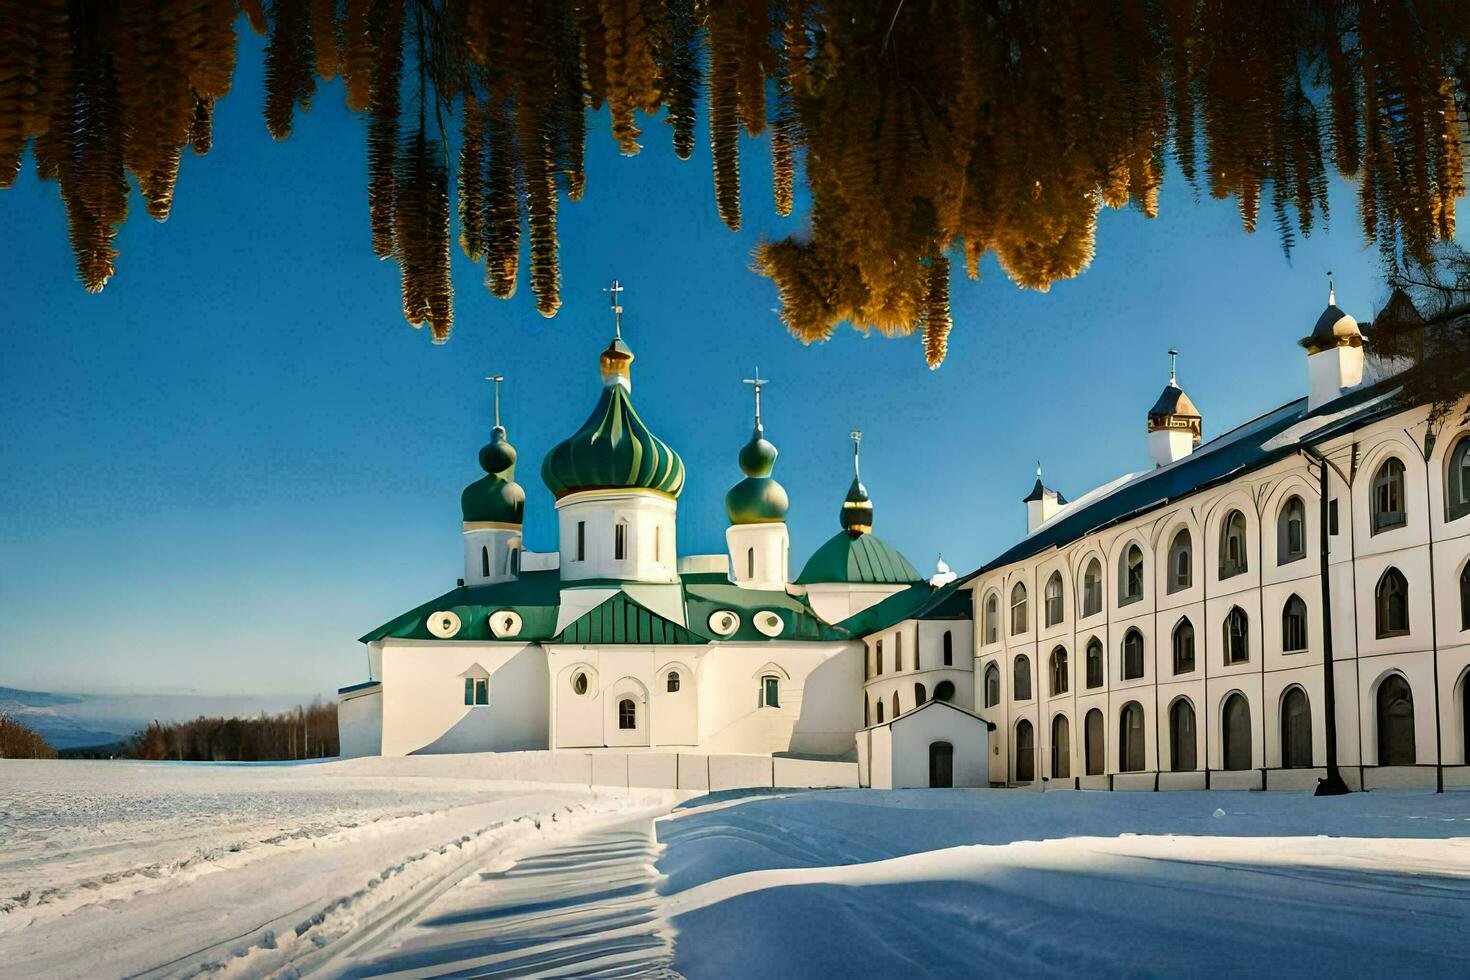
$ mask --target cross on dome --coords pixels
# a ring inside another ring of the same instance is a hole
[[[501,427],[500,410],[500,403],[501,383],[505,380],[505,376],[500,374],[487,376],[483,379],[493,382],[495,386],[494,391],[494,418],[496,427]]]
[[[854,457],[854,469],[855,479],[860,478],[860,446],[862,435],[861,430],[854,429],[849,433],[853,443]]]
[[[752,385],[754,394],[754,420],[757,430],[762,429],[761,416],[761,386],[768,384],[769,380],[761,378],[757,367],[753,372],[753,378],[742,379],[742,383]]]
[[[615,318],[615,334],[617,339],[621,340],[621,316],[624,310],[621,304],[620,294],[625,290],[619,280],[615,278],[609,287],[605,287],[603,291],[609,293],[611,308]]]
[[[1177,386],[1177,362],[1178,350],[1172,348],[1167,351],[1171,359],[1170,378],[1170,385]]]
[[[1329,281],[1329,292],[1328,303],[1329,307],[1335,305],[1335,287],[1332,270],[1328,270],[1327,274]]]

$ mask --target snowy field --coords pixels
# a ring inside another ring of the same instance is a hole
[[[1046,793],[982,790],[840,791],[743,800],[681,809],[658,823],[665,913],[676,933],[674,967],[687,976],[1054,975],[1149,975],[1470,976],[1470,794],[1361,794],[1329,799],[1277,793]]]
[[[1470,794],[1371,793],[1332,799],[1277,793],[1049,793],[979,790],[717,794],[679,803],[672,793],[493,782],[480,777],[473,756],[277,765],[0,761],[0,977],[245,976],[617,976],[768,977],[909,975],[1163,975],[1470,976]]]

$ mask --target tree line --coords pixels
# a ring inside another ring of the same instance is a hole
[[[0,759],[54,759],[58,753],[37,732],[5,715],[0,715]]]
[[[311,704],[275,714],[230,718],[201,716],[191,721],[163,723],[156,721],[127,740],[119,753],[120,758],[152,760],[203,761],[272,761],[334,757],[339,754],[336,704],[316,699]]]

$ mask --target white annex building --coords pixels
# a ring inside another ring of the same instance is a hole
[[[479,458],[486,475],[463,491],[464,578],[458,587],[366,634],[371,680],[339,691],[343,755],[547,749],[732,753],[858,760],[862,786],[1021,785],[1052,789],[1310,788],[1334,766],[1351,789],[1385,786],[1470,787],[1470,440],[1465,403],[1440,412],[1405,400],[1395,376],[1407,363],[1375,357],[1356,321],[1332,300],[1304,340],[1306,395],[1205,442],[1202,415],[1172,376],[1145,417],[1150,469],[1124,476],[1070,501],[1038,479],[1026,499],[1027,536],[980,569],[960,578],[941,563],[929,581],[872,532],[873,504],[856,473],[841,510],[841,528],[791,576],[785,490],[771,477],[777,450],[764,436],[756,376],[754,433],[737,460],[745,476],[727,495],[727,553],[679,557],[676,520],[685,471],[679,455],[651,432],[632,406],[631,353],[618,334],[601,356],[602,394],[586,424],[546,455],[540,473],[558,512],[559,550],[542,555],[522,549],[525,494],[515,480],[516,454],[498,420]]]

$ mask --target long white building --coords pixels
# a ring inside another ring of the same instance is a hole
[[[786,493],[772,476],[777,450],[764,436],[757,377],[754,434],[737,456],[743,476],[724,501],[730,521],[725,554],[679,557],[676,533],[684,464],[632,408],[631,353],[619,334],[601,356],[602,393],[587,423],[546,455],[540,473],[557,509],[558,551],[526,552],[521,534],[526,495],[515,481],[516,455],[498,421],[479,459],[486,474],[463,492],[464,576],[457,587],[366,634],[371,678],[339,692],[343,754],[524,750],[751,753],[858,759],[863,785],[1006,785],[1061,789],[1311,788],[1334,762],[1348,787],[1470,785],[1470,432],[1464,403],[1445,413],[1406,401],[1395,373],[1406,365],[1374,358],[1357,323],[1331,300],[1302,344],[1306,395],[1205,442],[1203,416],[1172,376],[1147,414],[1138,454],[1155,465],[1068,500],[1038,479],[1025,501],[1028,534],[990,563],[959,579],[944,566],[927,582],[901,554],[873,534],[873,501],[855,472],[836,533],[791,576]]]

